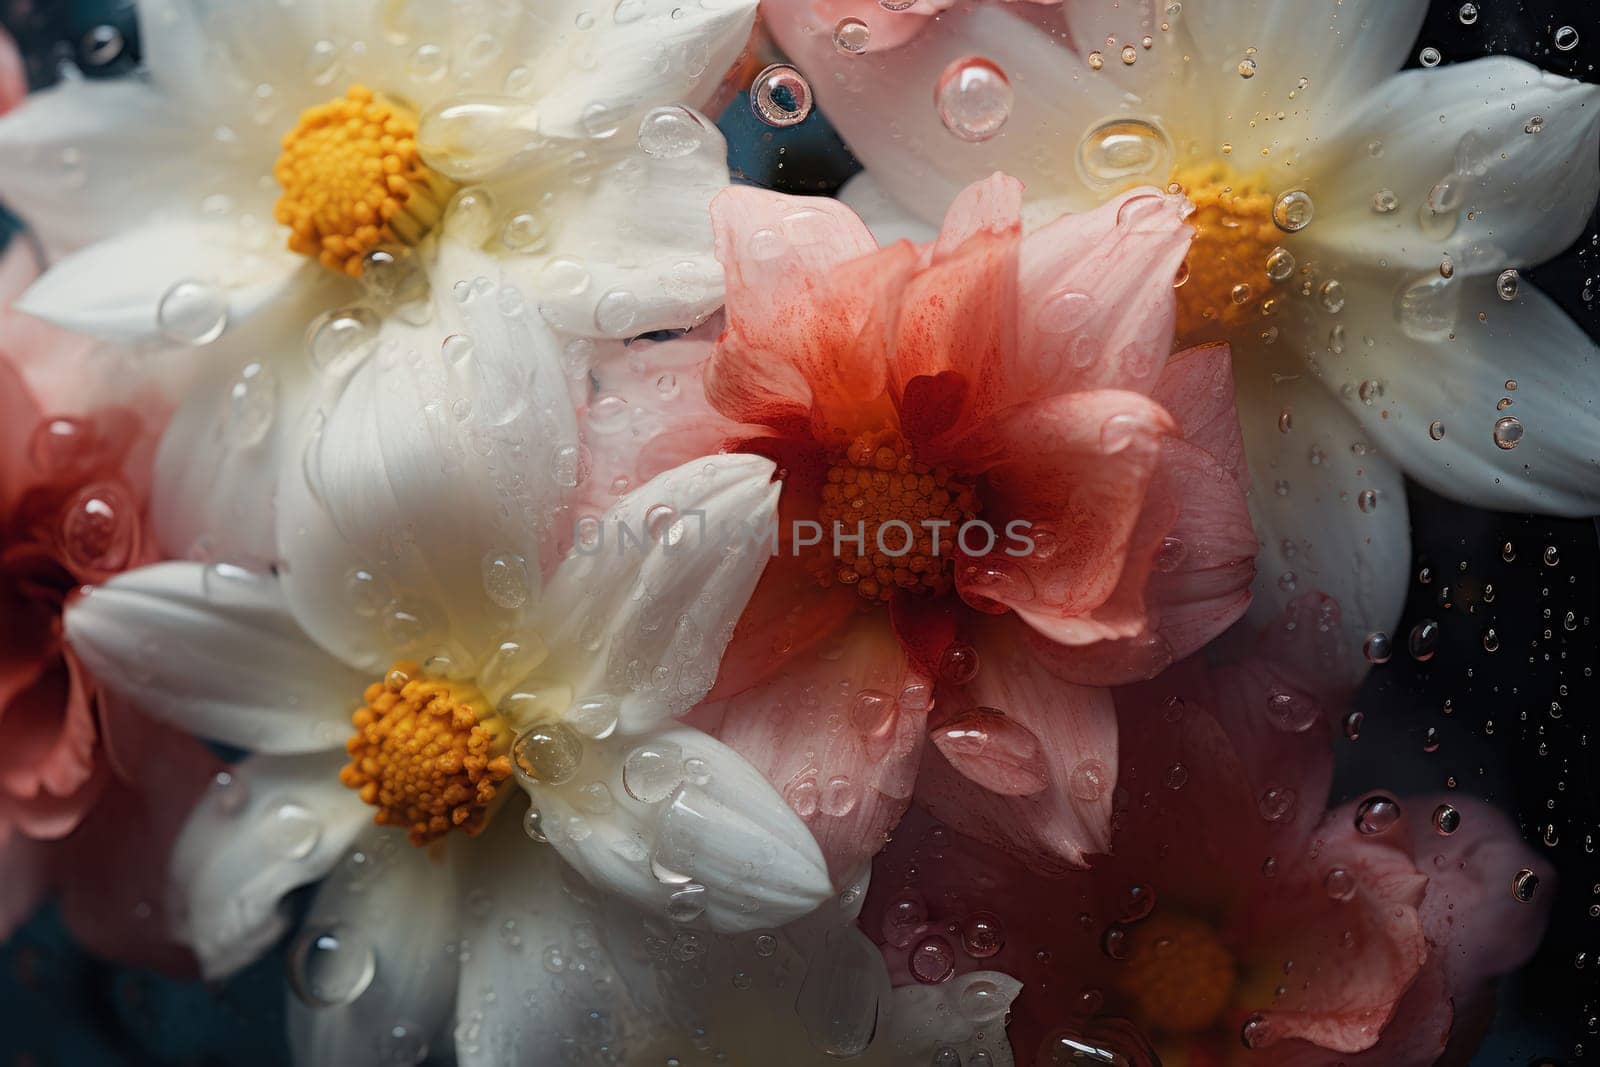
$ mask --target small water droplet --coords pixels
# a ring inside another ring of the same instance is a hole
[[[315,925],[302,930],[291,944],[288,955],[288,978],[291,989],[304,1004],[314,1009],[331,1008],[350,1004],[366,991],[376,973],[376,958],[370,941],[355,927],[344,924]]]
[[[1389,796],[1376,794],[1366,798],[1359,803],[1355,815],[1355,827],[1360,834],[1370,836],[1380,834],[1391,828],[1400,819],[1401,811],[1399,803]]]
[[[1508,415],[1498,418],[1494,424],[1493,433],[1493,439],[1496,446],[1501,449],[1508,451],[1517,447],[1525,436],[1525,428],[1517,417]]]
[[[162,297],[157,306],[157,324],[162,333],[172,340],[183,344],[206,345],[216,341],[225,331],[228,321],[227,299],[218,287],[204,282],[185,280],[175,283]]]
[[[1314,204],[1309,194],[1302,190],[1293,190],[1280,195],[1273,206],[1273,221],[1283,232],[1294,233],[1303,230],[1311,223],[1314,215]]]

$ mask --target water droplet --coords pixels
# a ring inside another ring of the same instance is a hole
[[[1097,759],[1086,759],[1076,765],[1069,778],[1069,787],[1074,796],[1084,801],[1097,801],[1104,796],[1110,787],[1111,773],[1105,763]]]
[[[908,965],[913,977],[923,984],[939,984],[949,979],[955,972],[955,954],[949,942],[941,936],[931,935],[916,943],[908,958]]]
[[[473,183],[515,167],[531,150],[542,144],[536,111],[526,100],[508,96],[477,95],[444,99],[429,107],[418,120],[417,147],[424,161],[435,170],[459,183]],[[583,117],[586,132],[593,136],[602,135],[590,126],[587,112]]]
[[[1257,69],[1257,64],[1253,58],[1247,57],[1239,61],[1236,70],[1238,74],[1242,79],[1249,79],[1255,76]]]
[[[1392,798],[1381,794],[1375,794],[1364,799],[1358,804],[1355,815],[1355,827],[1360,834],[1368,836],[1380,834],[1391,828],[1401,818],[1401,809],[1399,803]]]
[[[640,802],[653,804],[666,800],[683,782],[683,752],[681,746],[671,742],[655,741],[635,748],[626,758],[622,770],[623,787],[629,795]]]
[[[1165,131],[1155,123],[1140,119],[1118,119],[1104,122],[1087,132],[1079,145],[1077,156],[1078,173],[1085,184],[1094,189],[1112,191],[1143,181],[1147,182],[1170,172],[1173,158],[1173,146]]]
[[[1245,1048],[1254,1049],[1265,1046],[1272,1036],[1271,1026],[1269,1022],[1263,1015],[1256,1013],[1248,1017],[1241,1028],[1241,1041]]]
[[[1522,868],[1515,875],[1512,882],[1512,895],[1517,901],[1525,903],[1531,902],[1534,898],[1539,882],[1537,875],[1531,869]]]
[[[1564,52],[1571,51],[1578,45],[1580,39],[1578,31],[1572,25],[1563,25],[1556,30],[1554,37],[1554,44],[1557,49]]]
[[[1282,194],[1274,204],[1273,219],[1278,228],[1289,233],[1299,232],[1311,223],[1314,213],[1314,204],[1309,194],[1302,190],[1294,190]]]
[[[1389,214],[1397,209],[1398,201],[1397,196],[1393,190],[1385,188],[1374,194],[1372,204],[1374,212],[1380,214]]]
[[[96,580],[121,571],[134,561],[140,542],[139,509],[129,492],[118,483],[100,482],[79,489],[61,512],[60,541],[67,561],[81,579]]]
[[[1320,706],[1313,700],[1301,694],[1284,690],[1279,690],[1269,694],[1267,705],[1269,719],[1275,727],[1285,732],[1300,733],[1310,729],[1316,722],[1320,714]]]
[[[376,313],[367,308],[356,306],[327,312],[314,319],[308,330],[308,346],[312,363],[320,372],[343,378],[370,355],[377,342],[380,321]]]
[[[583,760],[584,749],[582,740],[576,732],[563,721],[535,726],[519,736],[513,744],[512,753],[515,768],[520,776],[535,783],[550,785],[559,785],[571,780],[576,774]]]
[[[370,941],[355,927],[343,924],[313,926],[302,930],[291,944],[288,955],[288,978],[291,989],[303,1003],[312,1008],[329,1008],[351,1004],[367,989],[376,973],[376,958]]]
[[[452,334],[444,338],[441,344],[441,355],[450,366],[459,366],[467,362],[472,356],[475,350],[475,344],[470,336],[462,334]]]
[[[1286,280],[1293,274],[1296,264],[1294,256],[1287,249],[1280,247],[1275,248],[1268,256],[1266,262],[1266,272],[1268,277],[1275,282],[1281,282]]]
[[[1297,795],[1292,788],[1274,786],[1266,789],[1258,800],[1258,810],[1263,819],[1270,822],[1280,822],[1288,818],[1295,809]]]
[[[1525,428],[1518,418],[1514,416],[1502,416],[1495,421],[1493,431],[1493,439],[1496,446],[1501,449],[1508,451],[1517,447],[1525,435]]]
[[[947,647],[940,660],[939,673],[941,680],[954,685],[966,685],[977,675],[979,668],[979,658],[976,648],[957,642]]]
[[[603,334],[613,337],[622,337],[627,335],[636,322],[640,306],[638,298],[628,289],[617,287],[604,293],[597,303],[595,313],[595,324]]]
[[[650,111],[641,122],[638,134],[638,144],[646,154],[658,159],[679,159],[694,154],[706,141],[706,123],[694,112],[680,106],[663,106]]]
[[[320,822],[309,809],[294,801],[283,801],[267,817],[267,822],[263,829],[263,839],[270,849],[283,857],[294,860],[304,859],[315,849],[321,838],[322,830]]]
[[[667,916],[672,922],[687,923],[695,921],[703,915],[708,904],[709,896],[705,886],[694,882],[689,882],[678,887],[670,893],[666,908]]]
[[[1363,645],[1363,652],[1366,659],[1371,663],[1378,664],[1388,662],[1392,654],[1392,643],[1388,634],[1380,631],[1371,633],[1367,637]]]
[[[1444,438],[1445,432],[1445,427],[1442,421],[1436,419],[1431,422],[1428,429],[1429,437],[1436,442]]]
[[[970,56],[956,60],[946,67],[935,86],[935,106],[945,127],[959,139],[970,142],[986,141],[996,135],[1009,119],[1013,102],[1013,89],[1005,73],[995,63],[980,57]]]
[[[1334,867],[1327,873],[1324,883],[1325,890],[1331,899],[1342,902],[1346,902],[1354,898],[1357,886],[1355,877],[1347,869],[1340,867]]]
[[[1419,55],[1419,62],[1425,67],[1436,67],[1442,60],[1442,56],[1439,50],[1434,47],[1430,46],[1422,49]]]
[[[1545,566],[1550,567],[1556,567],[1559,563],[1559,551],[1556,545],[1550,545],[1545,547],[1542,554],[1542,560]]]
[[[542,822],[542,815],[536,807],[530,806],[524,814],[522,821],[522,826],[525,833],[531,840],[537,843],[548,843],[548,838],[543,829]]]
[[[1412,629],[1408,637],[1408,651],[1413,658],[1420,662],[1426,662],[1433,657],[1438,643],[1439,627],[1437,623],[1429,618],[1417,623]]]
[[[1436,832],[1442,836],[1448,836],[1456,832],[1460,825],[1461,819],[1459,811],[1449,804],[1440,804],[1432,814],[1432,824]]]
[[[813,104],[812,92],[809,84],[795,67],[784,64],[773,64],[761,71],[753,82],[750,92],[751,105],[754,112],[763,122],[776,127],[790,127],[803,122],[810,114]]]
[[[172,340],[183,344],[206,345],[216,341],[226,329],[228,321],[227,301],[220,289],[213,285],[193,280],[178,281],[162,297],[157,308],[157,324],[162,333]]]
[[[988,959],[998,954],[1004,946],[1005,940],[1004,928],[999,917],[990,911],[972,912],[961,924],[962,946],[968,955],[976,959]]]
[[[1395,319],[1409,337],[1420,341],[1441,341],[1449,339],[1458,319],[1460,296],[1460,286],[1434,273],[1420,277],[1401,287],[1395,298]]]
[[[853,17],[844,17],[835,25],[833,36],[833,41],[836,48],[840,53],[850,55],[860,55],[866,51],[870,43],[870,27],[861,19]]]
[[[518,554],[488,554],[482,558],[482,577],[484,590],[489,599],[501,608],[512,610],[522,607],[529,598],[529,574],[526,560]]]
[[[1458,11],[1458,18],[1461,24],[1469,26],[1474,24],[1478,21],[1479,15],[1479,9],[1476,3],[1469,2],[1462,4]]]

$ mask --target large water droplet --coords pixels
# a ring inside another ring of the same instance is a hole
[[[648,155],[658,159],[677,159],[691,155],[704,144],[706,137],[706,125],[699,115],[685,107],[674,105],[657,108],[647,113],[641,122],[638,134],[639,147]]]
[[[1091,188],[1104,191],[1116,190],[1128,185],[1151,181],[1170,172],[1173,154],[1171,141],[1159,125],[1142,119],[1118,119],[1104,122],[1090,130],[1079,144],[1077,159],[1079,177]]]
[[[786,64],[773,64],[761,71],[752,84],[750,98],[752,110],[765,123],[779,128],[797,125],[809,117],[813,104],[812,92],[809,84],[797,69]]]
[[[449,98],[430,107],[421,117],[418,124],[417,145],[424,161],[436,171],[458,182],[474,182],[507,168],[522,154],[538,147],[541,141],[536,110],[520,98],[480,95]]]
[[[946,67],[935,86],[935,104],[944,127],[961,140],[972,142],[985,141],[995,136],[1009,119],[1014,97],[1012,86],[1003,70],[988,59],[971,56],[956,60]]]
[[[514,765],[520,776],[534,783],[549,785],[559,785],[572,780],[582,762],[584,751],[581,738],[564,722],[537,725],[520,735],[513,744],[512,753]]]
[[[175,342],[196,345],[207,345],[218,339],[226,329],[228,320],[227,301],[219,288],[211,284],[192,280],[184,280],[173,285],[162,297],[157,308],[157,324],[162,333]]]
[[[683,766],[684,758],[681,746],[671,742],[655,741],[640,746],[629,753],[624,762],[622,773],[623,786],[629,795],[640,802],[654,804],[665,800],[682,784],[684,777]]]
[[[288,978],[291,989],[302,1002],[313,1008],[330,1008],[352,1003],[367,989],[376,973],[376,959],[372,945],[360,931],[348,924],[314,925],[302,930],[290,946],[288,957]]]

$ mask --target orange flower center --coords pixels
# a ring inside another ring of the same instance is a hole
[[[1273,214],[1277,198],[1260,175],[1239,175],[1226,163],[1216,160],[1179,167],[1171,178],[1196,207],[1189,221],[1197,231],[1187,261],[1189,275],[1178,290],[1178,339],[1185,344],[1220,339],[1231,330],[1252,325],[1277,310],[1272,287],[1288,280],[1295,269],[1294,257],[1278,244],[1285,235],[1275,224]]]
[[[400,662],[364,691],[364,705],[351,716],[356,730],[346,745],[351,761],[340,771],[340,781],[377,809],[376,824],[406,828],[414,845],[423,846],[457,828],[474,836],[485,827],[501,784],[512,776],[510,729],[489,710],[484,696],[470,683],[424,677],[416,663]]]
[[[906,441],[896,431],[886,430],[857,436],[828,471],[819,518],[823,531],[824,567],[818,577],[824,583],[854,584],[859,595],[870,602],[887,602],[897,589],[922,594],[942,594],[951,591],[955,540],[962,524],[975,516],[980,506],[973,487],[944,468],[917,463]]]
[[[1191,1034],[1207,1030],[1220,1019],[1232,999],[1237,980],[1236,962],[1208,925],[1200,921],[1177,915],[1158,913],[1129,928],[1130,951],[1118,974],[1117,985],[1136,1005],[1140,1018],[1154,1029],[1179,1034]]]
[[[375,95],[370,89],[356,84],[344,96],[306,110],[285,138],[273,173],[284,191],[275,208],[276,221],[290,228],[289,249],[317,259],[330,269],[360,276],[366,256],[386,244],[416,245],[438,221],[454,189],[452,183],[423,164],[416,142],[418,117],[408,108]]]

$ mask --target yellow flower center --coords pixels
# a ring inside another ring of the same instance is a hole
[[[1151,1028],[1175,1034],[1189,1034],[1204,1031],[1218,1021],[1231,1001],[1238,978],[1234,959],[1207,924],[1189,917],[1158,913],[1128,929],[1130,949],[1117,977],[1118,988],[1134,1002],[1140,1019]]]
[[[1187,278],[1178,290],[1178,339],[1183,345],[1221,339],[1231,330],[1254,323],[1272,312],[1271,287],[1286,280],[1294,269],[1293,256],[1279,248],[1283,235],[1274,222],[1275,193],[1259,175],[1241,175],[1219,159],[1179,167],[1171,177],[1197,209],[1189,221],[1197,230],[1187,261]]]
[[[278,222],[290,228],[289,249],[317,259],[330,269],[359,277],[366,255],[385,244],[417,244],[437,222],[454,189],[451,182],[422,163],[417,144],[417,116],[408,108],[380,97],[364,86],[355,85],[344,96],[306,110],[283,140],[283,150],[273,172],[283,191],[274,211]]]
[[[956,539],[962,524],[975,516],[980,504],[972,487],[945,469],[916,462],[906,441],[897,432],[887,430],[857,436],[828,471],[819,514],[826,564],[820,576],[824,584],[854,584],[862,599],[885,603],[897,589],[928,594],[950,592]]]
[[[340,781],[377,809],[376,824],[407,828],[413,845],[423,846],[457,828],[473,836],[485,827],[500,787],[514,772],[509,754],[512,738],[509,728],[491,712],[483,695],[471,683],[424,677],[416,663],[400,662],[364,691],[364,705],[351,716],[356,732],[345,744],[351,760],[340,772]]]

